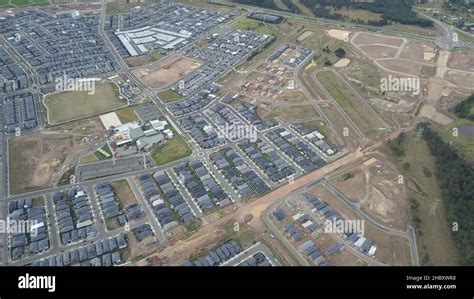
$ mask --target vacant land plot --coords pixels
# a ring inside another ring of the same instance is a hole
[[[380,126],[379,122],[373,117],[367,109],[346,87],[332,72],[318,72],[317,77],[332,96],[346,113],[367,136],[373,136],[377,134],[378,129]]]
[[[403,40],[400,38],[389,37],[381,35],[369,33],[361,32],[356,34],[356,35],[352,41],[356,44],[358,45],[375,44],[387,45],[391,46],[400,47],[402,44]]]
[[[314,119],[319,117],[319,115],[312,105],[306,104],[301,105],[276,106],[271,112],[263,117],[265,119],[270,119],[278,117],[287,123],[304,120],[310,119]]]
[[[448,66],[452,68],[470,71],[474,71],[474,52],[473,50],[461,49],[463,50],[452,51],[449,60]]]
[[[192,154],[192,150],[183,137],[179,135],[175,135],[171,140],[169,140],[164,144],[158,147],[153,151],[151,155],[156,164],[159,165],[165,164],[188,156]]]
[[[368,45],[366,46],[360,46],[361,49],[365,52],[366,52],[369,57],[373,59],[389,58],[394,57],[398,50],[398,48],[391,47],[378,45]]]
[[[443,35],[443,31],[441,27],[435,24],[432,28],[426,28],[415,25],[409,25],[397,23],[389,25],[383,27],[389,29],[398,30],[398,31],[411,33],[423,35],[434,36],[441,36]]]
[[[203,62],[190,58],[177,56],[175,57],[171,57],[153,66],[148,68],[144,68],[134,72],[134,74],[150,87],[159,89],[167,86],[177,81],[187,74],[201,66]]]
[[[233,28],[237,29],[254,31],[262,34],[271,35],[277,38],[281,37],[282,33],[278,30],[275,29],[270,26],[267,25],[262,22],[252,19],[246,18],[237,23],[233,24]]]
[[[401,153],[396,154],[389,146],[384,147],[382,150],[396,166],[399,172],[404,178],[410,210],[410,222],[416,231],[418,251],[421,265],[455,265],[458,263],[457,256],[457,251],[451,236],[451,224],[446,221],[446,212],[439,187],[439,183],[435,175],[435,162],[424,140],[417,141],[415,137],[415,131],[407,132],[400,143]]]
[[[381,19],[381,14],[374,13],[366,10],[358,9],[340,8],[342,9],[333,10],[334,13],[340,14],[346,17],[350,20],[375,21],[377,21]]]
[[[378,61],[379,64],[388,69],[397,72],[409,75],[415,76],[419,76],[421,73],[422,66],[421,64],[409,61],[405,61],[397,59],[387,59],[389,60],[384,60]]]
[[[349,148],[355,149],[357,146],[357,136],[352,128],[343,117],[333,104],[326,104],[328,103],[319,105],[324,115],[328,118],[332,125],[332,130],[328,129],[330,133],[329,137],[332,142],[339,145],[343,145]],[[346,128],[348,131],[348,136],[343,135]]]
[[[157,95],[163,103],[169,103],[173,102],[178,101],[184,98],[182,95],[170,89],[166,89],[168,90],[161,91],[157,93]]]
[[[153,52],[146,55],[143,55],[131,57],[126,58],[125,61],[129,67],[137,67],[141,66],[146,65],[159,60],[163,58],[168,54],[165,53],[157,52]]]
[[[299,42],[302,42],[315,33],[311,31],[307,31],[303,32],[296,40]]]
[[[139,119],[135,112],[133,108],[129,107],[124,109],[116,111],[115,113],[122,124],[134,121],[139,120]]]
[[[474,85],[474,77],[472,74],[456,72],[451,70],[447,72],[446,79],[450,82],[455,84],[459,86],[468,87],[472,92]]]
[[[349,31],[334,29],[330,29],[329,31],[328,29],[328,34],[332,37],[336,39],[341,40],[347,42],[349,41],[349,36],[351,32]]]
[[[96,85],[94,94],[89,95],[87,91],[69,91],[52,94],[45,97],[43,102],[47,109],[47,116],[49,124],[56,124],[103,113],[126,106],[128,105],[127,101],[119,98],[118,89],[115,84],[109,83],[105,83]]]
[[[278,98],[278,102],[281,103],[308,103],[308,99],[306,97],[302,92],[298,91],[283,91]]]
[[[136,202],[135,196],[134,195],[127,180],[125,179],[124,179],[112,182],[115,192],[119,200],[123,207],[125,207],[132,203]]]
[[[432,57],[432,55],[435,55],[434,50],[435,52],[436,46],[433,44],[428,42],[422,41],[409,40],[408,42],[401,53],[400,57],[412,60],[419,61],[426,61],[425,57],[426,58]],[[425,55],[425,53],[431,53],[431,55]]]
[[[98,158],[94,155],[96,154],[91,154],[84,156],[80,157],[79,162],[79,164],[84,164],[98,161]]]
[[[90,152],[95,146],[90,141],[104,138],[106,133],[97,117],[62,125],[40,132],[36,132],[9,139],[9,163],[10,193],[17,194],[44,188],[52,187],[57,185],[63,175],[76,164],[77,155],[83,155]]]
[[[388,224],[396,229],[405,230],[408,221],[407,208],[407,201],[403,189],[403,185],[397,183],[396,179],[399,174],[396,168],[389,162],[385,158],[383,159],[377,156],[371,158],[365,162],[343,173],[331,180],[332,184],[347,197],[353,202],[357,202],[365,213],[380,223]]]

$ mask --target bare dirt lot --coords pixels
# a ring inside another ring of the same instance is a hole
[[[328,29],[328,33],[331,37],[344,41],[349,41],[349,36],[351,32],[349,31],[334,29],[330,29],[329,31]]]
[[[187,74],[201,66],[203,64],[199,61],[194,59],[180,56],[171,57],[149,68],[144,68],[134,72],[134,74],[141,79],[144,83],[153,88],[161,89],[175,82]]]
[[[461,86],[470,87],[470,90],[473,90],[474,84],[474,77],[472,74],[456,72],[451,70],[447,72],[446,79],[450,82],[457,85]]]
[[[474,71],[474,51],[472,50],[468,50],[465,49],[457,51],[452,51],[450,59],[448,63],[448,66],[452,68],[470,71]]]
[[[394,57],[397,52],[398,48],[384,46],[378,45],[369,45],[365,46],[361,46],[360,48],[366,52],[371,58],[376,59],[387,58]]]
[[[417,61],[425,61],[426,63],[425,56],[425,52],[433,52],[436,47],[435,45],[429,42],[421,41],[409,40],[407,44],[405,46],[400,56],[402,58],[404,58]]]
[[[407,203],[403,185],[397,184],[398,172],[394,166],[384,158],[378,157],[372,157],[365,162],[354,168],[332,179],[331,183],[352,201],[359,203],[362,210],[372,218],[380,223],[384,223],[401,230],[405,230],[408,220]]]
[[[405,61],[397,59],[388,59],[390,60],[386,60],[378,61],[382,66],[393,71],[402,73],[410,75],[419,76],[421,73],[422,65],[414,62],[409,61]]]
[[[22,193],[42,188],[52,187],[57,185],[63,174],[76,164],[77,155],[89,152],[94,146],[106,133],[97,117],[87,119],[54,127],[45,131],[37,132],[9,139],[9,156],[10,186],[12,194]]]
[[[366,222],[365,223],[365,232],[364,236],[372,240],[377,248],[375,255],[375,258],[379,261],[388,265],[409,265],[409,256],[408,241],[404,238],[388,234],[378,229]],[[358,215],[332,194],[326,187],[319,185],[308,191],[309,192],[327,203],[335,210],[341,214],[344,218],[354,220],[361,219],[359,215]]]
[[[401,46],[403,41],[401,38],[390,37],[369,33],[361,32],[357,34],[353,40],[354,43],[359,45],[370,44],[381,44],[399,47]]]

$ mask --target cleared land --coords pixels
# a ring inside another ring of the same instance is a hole
[[[364,133],[370,137],[376,135],[380,124],[369,112],[365,106],[358,100],[332,72],[325,71],[317,73],[317,77],[340,106]]]
[[[359,203],[361,208],[367,215],[381,223],[389,224],[392,227],[404,231],[408,222],[407,203],[403,185],[397,183],[396,179],[399,174],[396,168],[388,161],[384,158],[375,156],[362,163],[356,167],[342,173],[338,176],[331,180],[331,183],[349,199],[353,202]]]
[[[122,206],[125,207],[132,203],[136,202],[135,196],[134,195],[127,180],[124,179],[112,182],[115,192]]]
[[[314,119],[319,117],[319,115],[312,105],[306,104],[302,105],[298,105],[278,106],[274,109],[268,114],[263,117],[265,119],[271,119],[275,117],[278,117],[288,123],[301,120]]]
[[[369,45],[365,46],[360,46],[360,48],[366,52],[372,59],[378,59],[385,58],[394,57],[398,50],[398,48],[391,47],[378,45]]]
[[[36,132],[21,136],[9,139],[9,171],[10,193],[15,194],[52,187],[58,184],[64,174],[76,164],[77,155],[83,155],[90,152],[94,148],[94,144],[90,140],[99,140],[105,137],[106,133],[97,117],[57,126],[51,129],[40,132]],[[65,178],[68,182],[70,178]]]
[[[380,44],[392,46],[399,47],[402,45],[403,40],[400,38],[394,38],[381,35],[374,34],[362,32],[361,32],[357,34],[357,35],[353,40],[354,43],[358,45],[375,44]]]
[[[416,61],[424,61],[425,63],[431,59],[424,59],[429,57],[433,58],[433,55],[436,55],[435,48],[436,50],[436,45],[425,41],[409,40],[403,49],[401,53],[400,57]]]
[[[191,72],[201,66],[203,62],[190,58],[177,56],[175,57],[171,57],[149,68],[145,68],[135,71],[134,74],[150,87],[158,89],[163,88],[175,82],[187,74]]]
[[[186,157],[192,154],[192,150],[183,137],[179,135],[175,135],[171,140],[169,140],[164,144],[158,147],[152,152],[151,156],[157,165],[161,165]]]
[[[47,109],[47,119],[50,124],[57,124],[106,112],[123,107],[128,105],[127,101],[119,98],[118,89],[115,84],[109,83],[105,83],[96,85],[94,94],[89,95],[87,91],[69,91],[52,94],[46,96],[43,102]]]
[[[460,50],[452,51],[449,60],[448,66],[452,68],[470,71],[474,71],[474,50],[461,49]]]
[[[422,65],[411,61],[405,61],[397,59],[388,59],[386,60],[378,61],[378,63],[384,67],[393,71],[403,73],[408,75],[419,76],[421,73]]]

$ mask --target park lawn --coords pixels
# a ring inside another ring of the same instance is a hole
[[[126,100],[119,98],[118,88],[112,83],[100,83],[95,85],[95,92],[91,95],[86,91],[67,91],[48,95],[45,97],[43,102],[47,109],[47,119],[50,124],[57,124],[73,120],[96,115],[127,106],[128,104]]]
[[[165,144],[159,146],[152,152],[151,156],[157,165],[161,165],[183,158],[188,156],[192,154],[192,150],[183,137],[179,135],[175,135],[172,139],[168,140]]]

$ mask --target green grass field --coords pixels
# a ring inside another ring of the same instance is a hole
[[[31,5],[30,1],[28,0],[10,0],[10,3],[17,6],[27,6]]]
[[[278,38],[282,36],[282,34],[278,31],[272,28],[271,25],[268,25],[256,20],[248,18],[245,18],[239,22],[232,25],[233,28],[237,29],[253,31],[263,34],[275,36],[273,37]]]
[[[111,159],[111,155],[110,157],[107,157],[98,151],[97,151],[93,154],[100,160],[104,160]],[[112,152],[110,148],[106,143],[105,145],[100,148],[109,154],[112,155]]]
[[[178,101],[184,98],[182,95],[170,89],[166,89],[168,90],[161,91],[157,93],[157,95],[163,103],[169,103],[173,102]]]
[[[474,125],[474,122],[466,119],[458,119],[446,126],[443,126],[439,124],[432,123],[431,125],[434,130],[441,136],[444,141],[448,142],[452,142],[457,149],[463,154],[464,154],[467,159],[474,161],[474,137],[464,136],[459,133],[457,137],[453,135],[453,128],[462,126],[467,124]]]
[[[451,232],[450,230],[451,226],[446,219],[446,212],[443,204],[438,181],[435,175],[435,161],[428,148],[425,141],[422,140],[417,142],[414,137],[416,134],[412,131],[407,133],[402,145],[403,150],[405,154],[401,156],[395,156],[388,146],[384,146],[382,150],[396,166],[401,175],[403,175],[405,184],[407,187],[407,197],[412,208],[409,208],[413,226],[416,228],[417,243],[420,262],[424,265],[456,265],[457,261],[457,251],[454,243],[450,236]],[[419,222],[419,228],[414,222]],[[431,245],[436,243],[436,247]]]
[[[183,158],[188,156],[192,154],[192,150],[183,137],[175,134],[175,136],[170,140],[169,140],[164,144],[158,147],[152,152],[151,156],[157,165],[161,165]]]
[[[133,57],[126,58],[125,61],[129,67],[137,67],[149,64],[157,61],[167,56],[167,55],[168,54],[155,51],[146,55],[142,55]]]
[[[50,124],[57,124],[81,118],[92,116],[110,111],[116,109],[127,106],[126,100],[119,99],[116,85],[109,83],[96,84],[94,95],[89,95],[87,91],[68,91],[49,95],[45,97],[44,104],[47,109],[47,119]]]
[[[381,19],[381,14],[371,12],[366,10],[358,9],[341,8],[336,10],[332,9],[331,12],[341,14],[346,17],[350,20],[356,20],[358,19],[364,21],[377,21]]]
[[[134,108],[128,107],[127,108],[119,110],[115,112],[117,116],[122,123],[126,123],[134,121],[139,120],[139,118],[133,109]]]
[[[325,71],[317,74],[317,77],[332,96],[346,113],[366,135],[370,138],[377,134],[378,129],[381,125],[369,112],[367,109],[343,83],[331,72]]]

